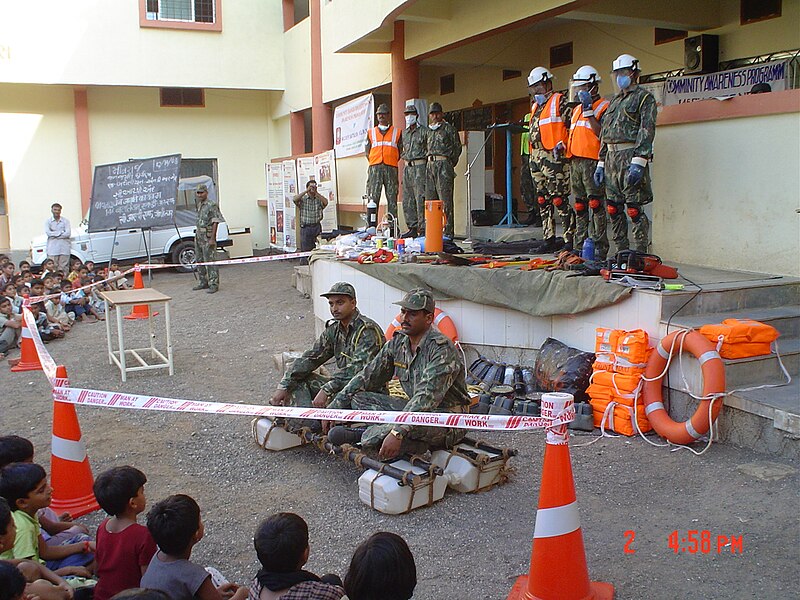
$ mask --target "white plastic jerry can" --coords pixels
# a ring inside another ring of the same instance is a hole
[[[411,465],[408,461],[398,460],[390,464],[396,468],[425,476],[418,479],[415,484],[400,485],[399,480],[371,469],[366,470],[359,478],[359,498],[367,505],[384,514],[403,514],[420,507],[429,505],[442,499],[447,488],[448,478],[444,476],[429,477],[427,471],[423,468]]]
[[[432,463],[442,468],[449,481],[449,485],[452,489],[464,493],[474,492],[491,486],[499,482],[502,469],[506,466],[507,459],[503,459],[500,454],[477,448],[469,444],[461,444],[457,445],[450,450],[438,450],[432,453]],[[469,458],[465,452],[460,452],[462,449],[474,457]],[[478,460],[474,459],[477,454]]]
[[[303,441],[299,435],[287,431],[283,427],[276,425],[273,418],[269,417],[261,417],[253,420],[251,424],[254,439],[258,445],[265,449],[275,451],[279,451],[303,445]]]

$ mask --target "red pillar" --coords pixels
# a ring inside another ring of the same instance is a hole
[[[76,130],[76,140],[79,176],[82,216],[86,216],[89,210],[93,175],[90,143],[88,102],[87,89],[83,87],[74,87],[74,114]]]
[[[406,99],[417,98],[419,94],[419,63],[415,60],[406,60],[404,44],[404,21],[397,19],[394,23],[394,38],[391,44],[392,99],[392,122],[399,127],[404,127],[403,112]],[[427,115],[420,115],[421,123],[427,123]]]
[[[283,17],[284,31],[288,31],[290,29],[294,26],[294,0],[282,0],[282,7]]]
[[[321,38],[321,13],[320,0],[310,0],[311,38],[311,82],[313,153],[319,153],[333,148],[333,125],[331,109],[323,101],[322,59]]]
[[[305,122],[303,112],[292,112],[290,116],[291,155],[298,155],[306,152],[305,143]]]

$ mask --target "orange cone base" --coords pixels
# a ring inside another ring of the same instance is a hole
[[[132,320],[147,319],[153,316],[153,317],[158,316],[159,312],[150,313],[148,305],[144,304],[145,305],[134,305],[131,314],[122,317],[127,320]]]
[[[604,582],[590,582],[590,595],[575,600],[612,600],[615,596],[615,591],[612,584]],[[523,575],[517,579],[510,593],[506,600],[553,600],[549,598],[539,598],[527,592],[529,575]]]
[[[20,359],[10,370],[13,372],[17,372],[37,370],[43,370],[43,369],[38,359],[38,355],[36,355],[36,361],[24,360]]]
[[[77,518],[95,511],[99,510],[99,506],[93,494],[80,498],[73,498],[62,500],[53,498],[50,506],[56,513],[69,512],[73,518]]]

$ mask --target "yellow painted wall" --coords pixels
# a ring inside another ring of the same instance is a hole
[[[655,143],[653,225],[653,251],[668,260],[733,269],[800,276],[800,215],[796,212],[800,205],[800,113],[794,113],[659,127]]]
[[[75,225],[81,220],[80,197],[75,129],[73,92],[71,87],[0,84],[0,154],[6,186],[9,219],[10,247],[14,249],[27,249],[32,237],[44,234],[43,223],[50,214],[50,205],[56,201],[64,206],[64,215]]]
[[[337,50],[380,28],[387,16],[398,8],[406,4],[414,4],[405,0],[336,0],[329,3],[323,3],[322,9],[330,16],[330,26],[329,33],[331,46]]]
[[[284,34],[284,54],[283,58],[286,83],[285,90],[273,108],[272,114],[273,118],[279,118],[293,112],[297,112],[311,107],[311,61],[310,38],[310,18],[306,18]]]
[[[225,87],[255,89],[280,89],[284,88],[283,65],[283,24],[281,0],[241,0],[223,2],[222,33],[163,29],[140,28],[138,0],[83,0],[77,3],[58,0],[17,1],[3,0],[0,4],[0,45],[8,49],[9,58],[0,60],[0,81],[6,82],[207,87]]]

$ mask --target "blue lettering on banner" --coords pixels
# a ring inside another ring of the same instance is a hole
[[[708,74],[671,78],[666,80],[664,104],[669,105],[679,104],[718,97],[739,95],[748,93],[753,86],[760,83],[769,83],[774,91],[780,91],[786,89],[786,83],[788,68],[788,61],[779,61]]]

